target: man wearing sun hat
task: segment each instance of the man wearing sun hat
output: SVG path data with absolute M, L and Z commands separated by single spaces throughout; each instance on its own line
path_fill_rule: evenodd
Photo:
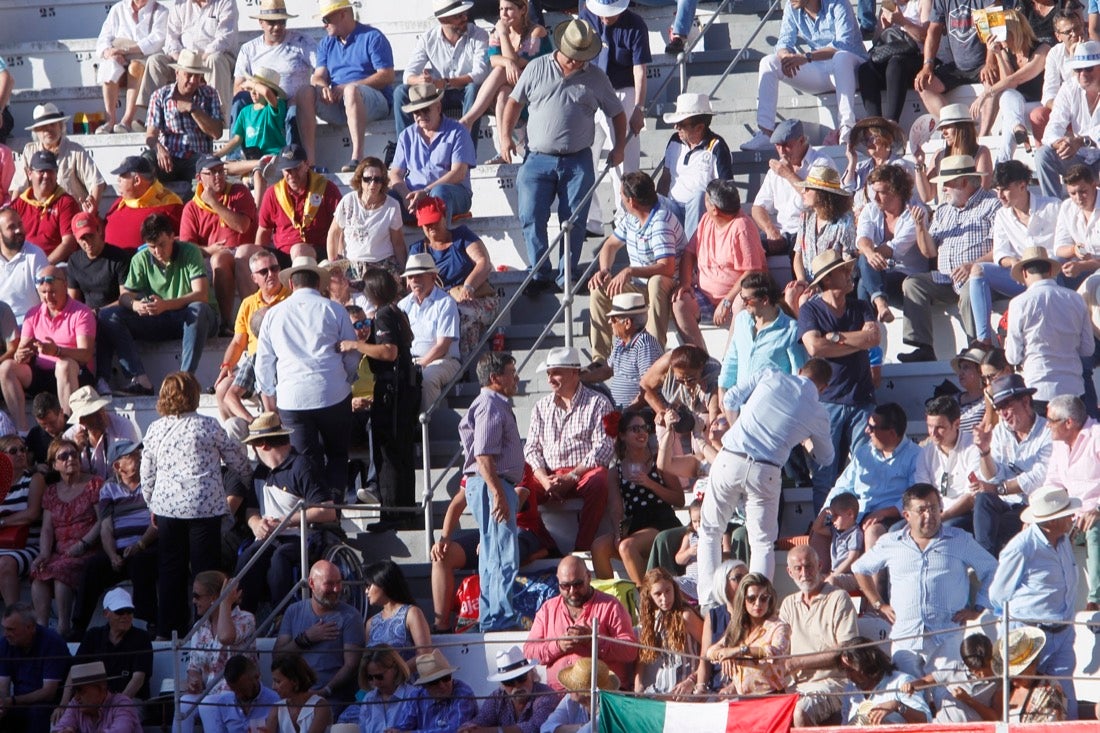
M 406 223 L 410 222 L 418 204 L 427 196 L 439 198 L 446 204 L 446 227 L 451 228 L 451 218 L 470 212 L 472 197 L 469 169 L 477 164 L 475 145 L 467 127 L 443 115 L 444 91 L 432 83 L 416 83 L 406 89 L 407 101 L 400 109 L 413 116 L 416 120 L 399 133 L 394 158 L 389 170 L 389 186 L 391 193 L 401 200 Z
M 262 0 L 257 12 L 249 17 L 258 21 L 262 32 L 260 36 L 242 44 L 234 68 L 234 93 L 231 115 L 235 120 L 237 110 L 251 104 L 250 91 L 254 89 L 262 95 L 270 97 L 270 89 L 257 82 L 253 77 L 261 68 L 275 71 L 278 85 L 284 91 L 288 104 L 286 142 L 300 142 L 311 160 L 315 158 L 316 102 L 314 91 L 310 86 L 310 80 L 317 61 L 317 45 L 312 37 L 297 29 L 289 29 L 287 21 L 298 16 L 288 13 L 284 0 Z M 295 122 L 301 140 L 296 140 L 293 135 Z
M 472 690 L 468 684 L 454 677 L 458 669 L 451 665 L 439 649 L 433 649 L 431 653 L 417 656 L 415 662 L 417 677 L 413 683 L 417 688 L 416 695 L 404 702 L 403 715 L 399 713 L 398 724 L 393 728 L 406 731 L 426 731 L 430 730 L 457 731 L 477 714 L 477 701 Z
M 644 294 L 633 292 L 622 292 L 613 297 L 607 314 L 613 341 L 606 365 L 592 364 L 582 372 L 582 380 L 587 383 L 598 381 L 606 381 L 616 407 L 622 408 L 635 402 L 640 392 L 641 379 L 664 352 L 657 340 L 646 329 L 649 311 Z
M 657 183 L 658 191 L 667 196 L 676 205 L 686 236 L 690 239 L 705 211 L 704 200 L 707 186 L 713 179 L 729 179 L 733 177 L 731 153 L 724 139 L 710 128 L 714 114 L 708 94 L 702 93 L 683 93 L 678 96 L 674 112 L 663 114 L 664 123 L 673 125 L 675 129 L 665 148 L 664 169 Z
M 148 700 L 153 667 L 152 635 L 145 629 L 134 626 L 135 602 L 129 591 L 117 585 L 103 595 L 103 614 L 107 623 L 88 628 L 75 654 L 75 659 L 102 659 L 107 670 L 109 690 L 135 700 Z M 152 573 L 149 579 L 151 587 L 145 591 L 152 603 L 143 610 L 142 619 L 148 622 L 150 613 L 155 618 L 156 600 L 155 583 L 156 551 L 148 553 Z M 68 702 L 71 691 L 67 689 L 61 703 Z M 90 600 L 93 609 L 99 595 L 97 582 L 96 597 Z M 147 509 L 145 521 L 150 521 Z
M 175 70 L 175 81 L 157 89 L 151 96 L 146 127 L 146 145 L 155 158 L 160 179 L 166 181 L 189 181 L 195 177 L 197 159 L 213 152 L 213 141 L 221 137 L 224 128 L 222 103 L 215 89 L 204 82 L 208 70 L 199 51 L 185 49 L 180 52 L 178 62 L 169 65 Z M 185 0 L 184 5 L 195 0 Z
M 84 471 L 111 480 L 113 460 L 109 455 L 114 444 L 119 441 L 126 441 L 139 445 L 142 438 L 141 432 L 132 421 L 112 410 L 108 410 L 112 403 L 111 396 L 101 396 L 92 386 L 84 386 L 72 393 L 69 403 L 70 410 L 69 425 L 62 437 L 75 442 L 82 452 L 81 461 Z
M 72 702 L 65 706 L 59 719 L 51 729 L 57 733 L 81 733 L 85 731 L 109 731 L 113 733 L 141 733 L 142 729 L 137 705 L 128 696 L 108 691 L 108 676 L 103 661 L 75 664 L 71 669 L 67 686 L 71 695 Z
M 436 401 L 445 385 L 457 374 L 460 363 L 459 343 L 460 333 L 459 313 L 457 304 L 450 294 L 436 284 L 438 270 L 430 253 L 410 255 L 401 277 L 407 282 L 410 293 L 398 302 L 398 306 L 408 317 L 413 335 L 411 351 L 415 363 L 419 365 L 422 373 L 421 410 L 425 409 Z M 440 212 L 425 212 L 437 222 Z
M 409 101 L 408 94 L 413 85 L 430 84 L 443 93 L 443 106 L 449 110 L 461 108 L 462 115 L 466 114 L 474 104 L 480 86 L 491 71 L 487 54 L 489 42 L 488 32 L 469 21 L 468 14 L 475 4 L 467 0 L 433 0 L 433 14 L 439 22 L 439 27 L 430 29 L 418 36 L 411 56 L 405 65 L 402 84 L 397 85 L 394 90 L 393 104 L 397 137 L 413 123 L 413 116 L 402 108 Z M 477 140 L 480 120 L 475 120 L 470 129 L 472 139 Z
M 990 586 L 989 596 L 996 614 L 1002 614 L 1005 606 L 1009 604 L 1011 616 L 1037 625 L 1047 635 L 1047 643 L 1038 658 L 1037 673 L 1057 677 L 1072 676 L 1076 667 L 1074 619 L 1079 575 L 1070 534 L 1075 524 L 1074 517 L 1082 512 L 1082 500 L 1070 496 L 1065 488 L 1049 484 L 1035 491 L 1020 518 L 1028 525 L 1003 548 L 998 559 L 999 563 Z M 1076 718 L 1076 696 L 1072 680 L 1059 680 L 1067 697 L 1071 720 Z M 1013 628 L 1020 628 L 1022 622 L 1012 622 Z
M 392 85 L 395 75 L 392 49 L 388 40 L 380 30 L 356 20 L 351 0 L 319 0 L 319 16 L 328 35 L 319 42 L 316 68 L 311 79 L 318 98 L 317 115 L 330 124 L 347 124 L 351 140 L 351 159 L 341 170 L 352 172 L 363 157 L 363 146 L 367 123 L 385 118 L 392 108 Z
M 559 696 L 547 685 L 538 681 L 534 673 L 539 662 L 526 659 L 520 646 L 514 646 L 509 649 L 498 651 L 496 655 L 496 672 L 487 676 L 487 681 L 501 684 L 480 705 L 477 715 L 470 722 L 459 729 L 462 733 L 494 733 L 515 727 L 535 731 L 540 729 L 558 704 Z
M 155 90 L 170 83 L 173 78 L 173 63 L 181 59 L 185 49 L 194 49 L 201 52 L 198 60 L 207 70 L 209 83 L 217 93 L 221 110 L 228 111 L 232 96 L 234 58 L 239 46 L 238 35 L 239 15 L 235 0 L 181 0 L 170 7 L 162 52 L 149 57 L 138 93 L 137 107 L 147 107 Z
M 281 272 L 280 280 L 293 291 L 283 304 L 267 313 L 262 322 L 255 359 L 256 382 L 268 411 L 277 408 L 282 422 L 291 432 L 291 443 L 297 451 L 309 457 L 336 501 L 343 501 L 348 478 L 347 465 L 352 420 L 351 385 L 358 377 L 359 355 L 356 351 L 341 354 L 337 346 L 341 341 L 357 339 L 345 309 L 320 293 L 327 287 L 329 274 L 312 257 L 300 256 L 294 259 L 292 267 Z
M 522 225 L 529 261 L 533 266 L 549 247 L 547 228 L 552 204 L 557 198 L 559 217 L 564 221 L 576 213 L 576 222 L 566 238 L 572 270 L 577 275 L 589 207 L 581 201 L 595 181 L 591 150 L 595 139 L 595 116 L 597 109 L 612 118 L 615 140 L 607 164 L 614 166 L 623 162 L 628 120 L 613 86 L 605 73 L 589 63 L 602 52 L 602 41 L 591 25 L 581 19 L 561 22 L 554 30 L 555 52 L 533 59 L 524 70 L 507 103 L 503 120 L 499 120 L 502 159 L 511 163 L 515 147 L 512 135 L 523 107 L 528 106 L 528 153 L 517 175 L 519 203 L 518 217 Z M 538 270 L 529 290 L 530 294 L 561 289 L 564 284 L 564 261 L 559 261 L 556 284 L 549 261 Z
M 1065 64 L 1074 72 L 1075 82 L 1064 83 L 1054 100 L 1049 121 L 1043 135 L 1042 146 L 1035 151 L 1036 176 L 1043 194 L 1065 199 L 1065 189 L 1061 180 L 1062 174 L 1073 165 L 1085 164 L 1096 173 L 1100 166 L 1100 129 L 1093 118 L 1094 99 L 1100 92 L 1100 41 L 1087 40 L 1076 44 L 1073 55 Z
M 36 106 L 33 111 L 31 124 L 24 128 L 32 133 L 34 140 L 25 144 L 21 156 L 24 165 L 18 165 L 10 186 L 12 198 L 17 197 L 22 190 L 28 186 L 29 163 L 36 152 L 44 150 L 55 154 L 58 166 L 57 179 L 59 185 L 79 202 L 84 210 L 96 211 L 106 186 L 104 179 L 91 155 L 84 147 L 65 136 L 65 123 L 71 118 L 58 109 L 55 104 L 48 102 Z
M 923 211 L 914 220 L 919 251 L 929 258 L 936 258 L 938 271 L 910 274 L 902 283 L 905 324 L 903 342 L 916 348 L 897 357 L 904 362 L 934 361 L 936 356 L 933 344 L 931 308 L 933 304 L 958 304 L 964 330 L 971 339 L 977 338 L 967 282 L 973 265 L 978 262 L 989 262 L 992 246 L 992 230 L 994 218 L 1001 205 L 995 193 L 983 189 L 974 158 L 966 155 L 944 157 L 933 183 L 943 183 L 945 200 L 936 210 L 929 225 Z
M 592 663 L 590 657 L 582 657 L 558 671 L 557 678 L 559 685 L 566 693 L 542 726 L 543 733 L 590 733 L 594 729 L 598 729 L 598 720 L 589 720 L 590 703 L 589 693 L 591 689 L 592 675 Z M 602 691 L 618 692 L 621 684 L 617 676 L 604 661 L 597 661 L 597 690 Z

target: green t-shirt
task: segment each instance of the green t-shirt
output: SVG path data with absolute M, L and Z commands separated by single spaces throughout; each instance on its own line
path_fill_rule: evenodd
M 155 295 L 165 300 L 183 297 L 192 292 L 191 281 L 197 278 L 207 278 L 204 259 L 201 251 L 195 244 L 177 241 L 171 260 L 166 267 L 156 262 L 148 248 L 142 249 L 132 258 L 125 286 L 127 290 L 140 296 Z M 208 287 L 207 301 L 212 307 L 217 308 L 213 287 Z
M 258 108 L 255 104 L 250 104 L 240 110 L 233 126 L 231 135 L 241 137 L 243 148 L 257 148 L 262 155 L 277 155 L 286 146 L 285 130 L 287 111 L 287 101 L 280 99 L 276 107 L 264 104 Z

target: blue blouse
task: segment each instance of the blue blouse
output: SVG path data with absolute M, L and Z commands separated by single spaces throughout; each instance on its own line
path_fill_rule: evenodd
M 476 265 L 465 249 L 475 242 L 480 241 L 480 237 L 466 226 L 459 226 L 451 230 L 452 242 L 451 246 L 444 250 L 437 250 L 427 245 L 426 240 L 420 240 L 410 246 L 409 254 L 429 253 L 439 271 L 439 276 L 444 288 L 448 289 L 462 285 Z

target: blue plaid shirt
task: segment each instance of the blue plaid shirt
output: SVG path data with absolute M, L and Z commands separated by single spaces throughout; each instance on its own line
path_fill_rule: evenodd
M 941 204 L 936 210 L 928 230 L 938 250 L 938 272 L 931 273 L 933 281 L 940 284 L 952 284 L 957 293 L 961 286 L 951 280 L 951 272 L 959 266 L 971 264 L 992 251 L 992 227 L 996 213 L 1002 208 L 996 193 L 980 188 L 971 197 L 962 209 L 948 203 Z
M 184 158 L 213 152 L 213 139 L 200 129 L 192 115 L 179 112 L 177 108 L 177 101 L 172 97 L 177 87 L 173 83 L 156 89 L 151 98 L 146 126 L 149 130 L 157 129 L 159 133 L 159 142 L 165 146 L 173 158 Z M 223 115 L 220 99 L 215 89 L 211 86 L 204 84 L 197 88 L 191 101 L 193 108 L 202 111 L 214 119 L 221 120 Z

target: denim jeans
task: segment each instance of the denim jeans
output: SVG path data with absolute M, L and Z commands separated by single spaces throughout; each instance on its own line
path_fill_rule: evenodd
M 988 552 L 996 558 L 1004 546 L 1022 527 L 1020 515 L 1025 505 L 1021 503 L 1010 504 L 995 494 L 980 492 L 975 495 L 973 514 L 974 538 Z
M 976 338 L 992 343 L 993 331 L 990 322 L 992 311 L 992 292 L 1011 298 L 1023 293 L 1026 287 L 1012 278 L 1010 269 L 991 263 L 978 263 L 979 273 L 969 279 L 970 303 L 975 324 Z
M 835 455 L 834 461 L 828 465 L 816 464 L 812 479 L 814 511 L 815 516 L 820 512 L 839 474 L 847 462 L 848 458 L 857 448 L 868 440 L 865 427 L 874 409 L 875 404 L 853 405 L 825 402 L 824 406 L 830 420 L 831 438 Z
M 520 562 L 516 514 L 518 501 L 514 485 L 502 479 L 508 514 L 508 521 L 500 522 L 492 517 L 493 496 L 481 475 L 473 475 L 466 478 L 466 492 L 467 502 L 480 531 L 480 548 L 478 552 L 478 569 L 480 581 L 479 622 L 481 632 L 512 630 L 519 628 L 519 615 L 513 607 L 512 596 Z
M 240 586 L 242 593 L 240 605 L 243 610 L 255 613 L 260 603 L 267 598 L 274 605 L 288 594 L 300 576 L 301 544 L 297 536 L 291 537 L 279 538 L 266 548 L 256 562 L 240 580 Z M 262 540 L 256 540 L 238 556 L 236 572 L 240 572 L 253 556 L 258 553 L 263 544 Z M 342 497 L 337 503 L 344 501 Z
M 479 89 L 478 85 L 472 82 L 459 89 L 448 89 L 443 95 L 443 108 L 444 112 L 455 109 L 460 107 L 463 115 L 470 110 L 476 100 Z M 402 110 L 402 106 L 408 103 L 408 92 L 409 86 L 405 84 L 399 84 L 394 87 L 393 98 L 393 112 L 395 120 L 396 135 L 399 138 L 403 130 L 413 123 L 412 113 L 406 113 Z M 480 120 L 474 124 L 471 134 L 475 147 L 477 143 Z
M 129 379 L 147 374 L 134 341 L 165 341 L 182 337 L 180 369 L 194 374 L 198 367 L 208 334 L 217 330 L 219 319 L 218 312 L 205 302 L 193 302 L 184 308 L 165 312 L 154 316 L 142 316 L 122 306 L 112 306 L 101 311 L 98 320 L 99 338 L 97 342 L 97 374 L 106 379 L 116 352 L 123 372 Z
M 684 202 L 668 199 L 674 212 L 682 223 L 685 236 L 688 240 L 695 233 L 702 215 L 705 211 L 705 191 L 700 191 L 697 195 Z
M 881 271 L 871 267 L 866 257 L 860 254 L 857 261 L 859 280 L 857 287 L 857 294 L 860 299 L 871 303 L 877 297 L 883 297 L 896 296 L 895 300 L 900 300 L 902 283 L 907 275 L 903 272 L 892 269 Z
M 556 196 L 558 217 L 563 224 L 576 212 L 576 221 L 567 238 L 574 279 L 580 275 L 578 267 L 588 214 L 589 202 L 580 207 L 581 201 L 595 181 L 591 151 L 586 147 L 574 153 L 559 156 L 531 151 L 517 172 L 519 218 L 523 228 L 529 265 L 533 266 L 549 247 L 547 229 L 552 203 Z M 536 271 L 536 280 L 547 281 L 551 280 L 551 267 L 548 261 Z M 560 247 L 557 283 L 564 286 L 564 261 Z
M 638 5 L 649 7 L 666 7 L 670 5 L 676 5 L 675 17 L 671 29 L 673 34 L 687 38 L 690 32 L 695 16 L 698 0 L 637 0 Z
M 1034 166 L 1041 193 L 1048 196 L 1053 196 L 1060 199 L 1066 199 L 1066 194 L 1062 179 L 1062 175 L 1071 167 L 1078 164 L 1086 164 L 1095 174 L 1100 168 L 1100 160 L 1089 163 L 1079 155 L 1067 160 L 1062 160 L 1050 145 L 1044 145 L 1035 150 L 1034 157 Z
M 1076 657 L 1074 649 L 1076 630 L 1072 624 L 1068 624 L 1061 632 L 1046 631 L 1046 642 L 1037 660 L 1038 664 L 1036 674 L 1054 677 L 1068 677 L 1073 675 L 1076 667 Z M 1076 720 L 1078 716 L 1078 704 L 1073 681 L 1068 679 L 1059 680 L 1067 699 L 1068 719 Z M 1068 541 L 1067 537 L 1062 541 Z

